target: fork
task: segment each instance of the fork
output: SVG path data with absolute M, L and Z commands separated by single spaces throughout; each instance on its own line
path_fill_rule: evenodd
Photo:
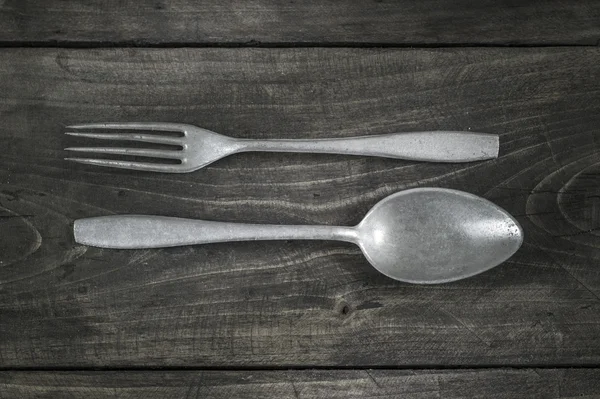
M 420 161 L 443 162 L 469 162 L 489 159 L 498 157 L 499 141 L 498 135 L 472 132 L 444 131 L 414 132 L 327 139 L 276 139 L 260 140 L 233 138 L 188 124 L 172 123 L 98 123 L 73 125 L 66 128 L 71 130 L 67 135 L 85 138 L 151 143 L 172 146 L 173 149 L 100 147 L 69 147 L 64 150 L 71 151 L 175 160 L 179 163 L 163 163 L 91 158 L 65 158 L 65 160 L 86 164 L 144 171 L 171 173 L 185 173 L 197 170 L 213 162 L 231 154 L 250 151 L 281 152 L 324 153 L 375 156 Z M 81 130 L 99 130 L 121 130 L 117 133 L 95 132 L 85 132 Z M 179 133 L 179 136 L 167 135 L 166 132 Z

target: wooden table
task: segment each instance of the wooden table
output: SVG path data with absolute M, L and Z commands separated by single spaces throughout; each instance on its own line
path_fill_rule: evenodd
M 64 1 L 0 0 L 0 387 L 0 398 L 78 397 L 97 398 L 256 398 L 595 397 L 600 396 L 600 8 L 600 1 L 526 1 L 290 1 L 94 0 Z M 220 244 L 157 250 L 115 251 L 74 244 L 71 225 L 76 218 L 123 213 L 141 213 L 260 223 L 355 224 L 374 203 L 393 192 L 416 186 L 452 187 L 482 196 L 509 210 L 522 224 L 526 237 L 522 250 L 501 266 L 475 277 L 451 284 L 421 286 L 396 282 L 376 272 L 353 245 L 336 242 L 265 242 Z M 500 158 L 471 164 L 439 164 L 350 156 L 249 153 L 229 157 L 193 174 L 170 175 L 113 170 L 66 163 L 64 147 L 83 143 L 63 134 L 68 124 L 100 121 L 168 121 L 189 123 L 229 135 L 250 138 L 319 138 L 420 130 L 470 130 L 500 134 Z

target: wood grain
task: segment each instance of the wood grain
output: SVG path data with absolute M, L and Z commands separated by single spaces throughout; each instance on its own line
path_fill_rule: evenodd
M 425 0 L 421 1 L 401 0 L 291 1 L 267 0 L 248 1 L 190 0 L 156 0 L 143 2 L 130 0 L 84 0 L 72 1 L 0 0 L 0 42 L 12 43 L 65 44 L 69 43 L 102 44 L 223 44 L 227 43 L 248 44 L 285 44 L 300 43 L 321 45 L 328 44 L 393 44 L 414 45 L 433 44 L 558 45 L 575 44 L 596 45 L 600 40 L 600 3 L 593 0 L 566 1 L 562 0 L 537 1 L 533 0 L 511 1 Z
M 523 370 L 497 369 L 493 370 L 374 370 L 322 371 L 316 370 L 294 371 L 179 371 L 51 372 L 0 372 L 0 397 L 25 399 L 65 397 L 149 399 L 178 398 L 275 398 L 279 399 L 332 398 L 401 398 L 405 399 L 440 398 L 461 398 L 510 399 L 592 398 L 600 396 L 600 371 L 596 369 L 537 369 Z
M 340 366 L 597 365 L 600 360 L 599 176 L 600 154 L 600 50 L 592 48 L 454 49 L 304 49 L 106 49 L 102 50 L 10 49 L 0 50 L 0 210 L 0 235 L 10 240 L 0 257 L 0 367 L 253 366 Z M 510 261 L 479 276 L 448 285 L 422 286 L 398 283 L 377 273 L 353 245 L 334 242 L 264 242 L 220 244 L 158 250 L 122 251 L 91 248 L 74 244 L 70 225 L 76 218 L 117 213 L 146 213 L 245 222 L 355 224 L 374 203 L 393 192 L 416 186 L 439 186 L 463 190 L 486 197 L 514 214 L 525 229 L 525 245 Z M 69 123 L 108 121 L 179 121 L 237 137 L 340 137 L 401 131 L 440 129 L 484 131 L 502 135 L 499 159 L 471 164 L 439 164 L 350 156 L 249 153 L 229 157 L 195 173 L 179 175 L 136 173 L 64 163 L 64 147 L 83 143 L 62 134 Z

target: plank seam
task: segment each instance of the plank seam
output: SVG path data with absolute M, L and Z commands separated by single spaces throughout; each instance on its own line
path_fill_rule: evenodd
M 470 43 L 391 43 L 369 42 L 261 42 L 257 41 L 237 42 L 198 43 L 178 42 L 163 42 L 159 43 L 143 41 L 107 42 L 85 41 L 0 41 L 0 48 L 63 48 L 86 49 L 111 48 L 231 48 L 537 48 L 560 47 L 589 47 L 594 48 L 600 46 L 600 41 L 586 44 L 578 43 Z
M 481 365 L 421 366 L 409 365 L 405 366 L 383 365 L 359 366 L 320 366 L 316 365 L 302 366 L 274 366 L 240 367 L 197 367 L 177 366 L 155 367 L 74 367 L 67 366 L 59 367 L 0 367 L 0 372 L 35 372 L 58 371 L 108 371 L 112 372 L 119 371 L 212 371 L 235 372 L 270 371 L 292 371 L 315 370 L 331 371 L 336 370 L 355 370 L 359 371 L 370 370 L 481 370 L 496 370 L 500 369 L 509 370 L 557 369 L 561 370 L 578 369 L 600 369 L 600 363 L 583 365 L 579 364 L 565 365 L 529 365 L 525 366 L 497 365 Z

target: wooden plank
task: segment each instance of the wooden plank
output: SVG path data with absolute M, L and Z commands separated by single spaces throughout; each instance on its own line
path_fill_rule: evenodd
M 418 44 L 518 44 L 532 45 L 580 44 L 595 45 L 600 41 L 600 4 L 593 0 L 568 1 L 554 0 L 541 2 L 532 0 L 514 2 L 487 0 L 476 1 L 408 0 L 395 1 L 381 0 L 370 1 L 354 0 L 341 1 L 327 0 L 291 1 L 285 2 L 273 0 L 248 1 L 190 0 L 159 0 L 143 2 L 118 0 L 41 1 L 31 0 L 0 0 L 0 42 L 73 43 L 126 43 L 149 44 L 172 43 L 182 44 L 265 43 L 326 43 L 349 44 L 357 43 Z
M 107 366 L 203 366 L 378 365 L 548 365 L 597 364 L 600 360 L 599 176 L 600 154 L 600 49 L 541 48 L 519 49 L 476 49 L 418 50 L 366 49 L 112 49 L 101 50 L 5 49 L 0 56 L 0 135 L 3 139 L 0 174 L 2 256 L 0 272 L 0 363 L 1 367 Z M 377 273 L 353 245 L 334 242 L 263 242 L 220 244 L 158 250 L 121 251 L 90 248 L 73 243 L 71 224 L 76 218 L 117 213 L 141 213 L 260 223 L 355 224 L 374 203 L 392 193 L 416 186 L 452 187 L 486 197 L 513 213 L 524 227 L 526 239 L 523 249 L 504 265 L 476 277 L 447 285 L 423 286 L 398 283 Z M 483 131 L 501 134 L 500 159 L 470 164 L 436 164 L 351 156 L 249 153 L 229 157 L 195 173 L 178 175 L 138 173 L 74 165 L 62 161 L 64 147 L 84 143 L 62 134 L 69 123 L 108 121 L 175 121 L 190 123 L 233 136 L 253 138 L 342 137 L 400 131 L 446 129 Z
M 13 398 L 84 397 L 98 398 L 119 397 L 152 399 L 173 398 L 275 398 L 279 399 L 326 398 L 391 398 L 418 399 L 434 397 L 453 398 L 518 399 L 546 398 L 595 398 L 600 396 L 600 371 L 596 369 L 486 369 L 478 370 L 353 370 L 259 371 L 145 371 L 47 372 L 0 372 L 0 397 Z

